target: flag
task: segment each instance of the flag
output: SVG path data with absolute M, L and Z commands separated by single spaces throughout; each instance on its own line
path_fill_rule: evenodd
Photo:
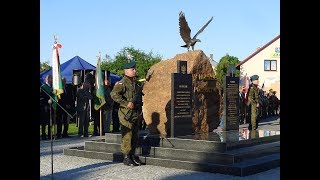
M 247 77 L 247 73 L 244 77 L 244 82 L 245 92 L 247 93 L 248 92 L 249 84 L 249 78 Z
M 60 68 L 59 50 L 62 46 L 56 42 L 56 38 L 55 36 L 55 41 L 53 46 L 52 63 L 52 84 L 53 90 L 56 90 L 56 93 L 54 97 L 57 102 L 60 98 L 60 94 L 64 93 L 63 92 L 62 80 Z M 53 108 L 56 109 L 57 104 L 55 103 L 52 104 Z
M 244 89 L 245 87 L 244 91 L 245 89 L 244 93 L 245 91 L 244 98 L 244 103 L 247 104 L 248 104 L 248 97 L 249 83 L 249 79 L 247 75 L 247 73 L 244 77 Z
M 105 94 L 104 83 L 102 77 L 102 73 L 100 60 L 100 56 L 99 56 L 96 70 L 95 79 L 96 97 L 97 97 L 95 102 L 94 109 L 97 110 L 99 109 L 106 103 L 105 98 Z

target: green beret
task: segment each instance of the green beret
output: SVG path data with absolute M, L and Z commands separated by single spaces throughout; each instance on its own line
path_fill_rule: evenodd
M 123 69 L 128 69 L 132 68 L 136 66 L 136 62 L 134 61 L 132 61 L 128 63 L 123 66 Z
M 255 75 L 251 76 L 251 79 L 252 81 L 260 79 L 259 78 L 259 76 L 258 75 Z

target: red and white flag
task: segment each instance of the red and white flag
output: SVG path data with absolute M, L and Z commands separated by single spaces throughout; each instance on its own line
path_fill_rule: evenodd
M 58 101 L 60 98 L 60 94 L 64 93 L 63 92 L 62 80 L 60 68 L 59 50 L 62 46 L 56 42 L 56 38 L 55 36 L 55 41 L 53 46 L 52 48 L 53 52 L 52 57 L 52 84 L 53 90 L 56 90 L 56 100 Z
M 244 94 L 245 92 L 244 97 L 244 103 L 247 104 L 248 104 L 248 96 L 247 92 L 248 94 L 249 84 L 249 79 L 247 75 L 247 73 L 243 78 Z

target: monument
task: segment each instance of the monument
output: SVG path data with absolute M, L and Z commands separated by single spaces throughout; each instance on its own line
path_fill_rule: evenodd
M 170 132 L 169 136 L 174 137 L 182 135 L 189 135 L 193 133 L 192 124 L 192 75 L 187 73 L 187 61 L 177 60 L 177 73 L 172 73 L 171 80 L 171 113 Z
M 197 42 L 201 42 L 201 40 L 196 38 L 198 37 L 197 36 L 204 31 L 204 30 L 212 20 L 213 18 L 212 16 L 204 26 L 200 29 L 198 31 L 191 39 L 190 32 L 191 34 L 191 30 L 186 20 L 185 15 L 182 11 L 179 14 L 179 29 L 181 38 L 182 38 L 185 43 L 186 44 L 180 47 L 185 47 L 189 52 L 189 49 L 191 46 L 193 51 L 194 49 L 194 47 Z
M 171 95 L 172 88 L 171 84 L 172 78 L 172 73 L 177 73 L 178 61 L 176 60 L 182 60 L 187 62 L 186 69 L 186 73 L 191 75 L 192 79 L 192 92 L 191 96 L 193 101 L 192 106 L 192 129 L 194 133 L 211 131 L 219 125 L 220 94 L 216 84 L 215 75 L 211 64 L 208 57 L 200 50 L 195 50 L 180 54 L 177 54 L 174 58 L 160 61 L 160 62 L 150 67 L 147 74 L 154 72 L 152 77 L 149 82 L 146 82 L 143 89 L 144 94 L 143 99 L 144 104 L 142 108 L 145 121 L 151 134 L 159 134 L 162 136 L 166 136 L 169 134 L 171 126 L 170 122 L 171 118 Z
M 230 65 L 229 70 L 229 75 L 224 76 L 224 99 L 223 106 L 225 114 L 223 124 L 223 129 L 227 131 L 230 130 L 239 130 L 239 115 L 238 117 L 239 111 L 239 77 L 235 77 L 235 67 Z

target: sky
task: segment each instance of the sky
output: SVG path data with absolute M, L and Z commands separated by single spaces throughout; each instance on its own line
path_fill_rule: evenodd
M 177 54 L 186 53 L 187 49 L 179 46 L 185 45 L 179 33 L 179 12 L 183 11 L 191 31 L 191 38 L 213 16 L 212 21 L 202 33 L 196 37 L 202 41 L 195 44 L 195 50 L 202 50 L 208 57 L 213 53 L 213 58 L 217 63 L 225 55 L 235 56 L 241 61 L 248 57 L 259 48 L 280 34 L 280 0 L 225 0 L 221 1 L 215 0 L 138 0 L 134 1 L 124 0 L 57 0 L 53 1 L 47 0 L 40 0 L 40 62 L 48 62 L 52 66 L 52 46 L 54 42 L 54 36 L 58 37 L 57 42 L 63 46 L 59 51 L 60 63 L 64 63 L 77 55 L 96 67 L 99 51 L 103 59 L 106 54 L 114 58 L 124 47 L 132 47 L 147 53 L 151 52 L 156 55 L 162 56 L 164 60 L 173 58 Z

